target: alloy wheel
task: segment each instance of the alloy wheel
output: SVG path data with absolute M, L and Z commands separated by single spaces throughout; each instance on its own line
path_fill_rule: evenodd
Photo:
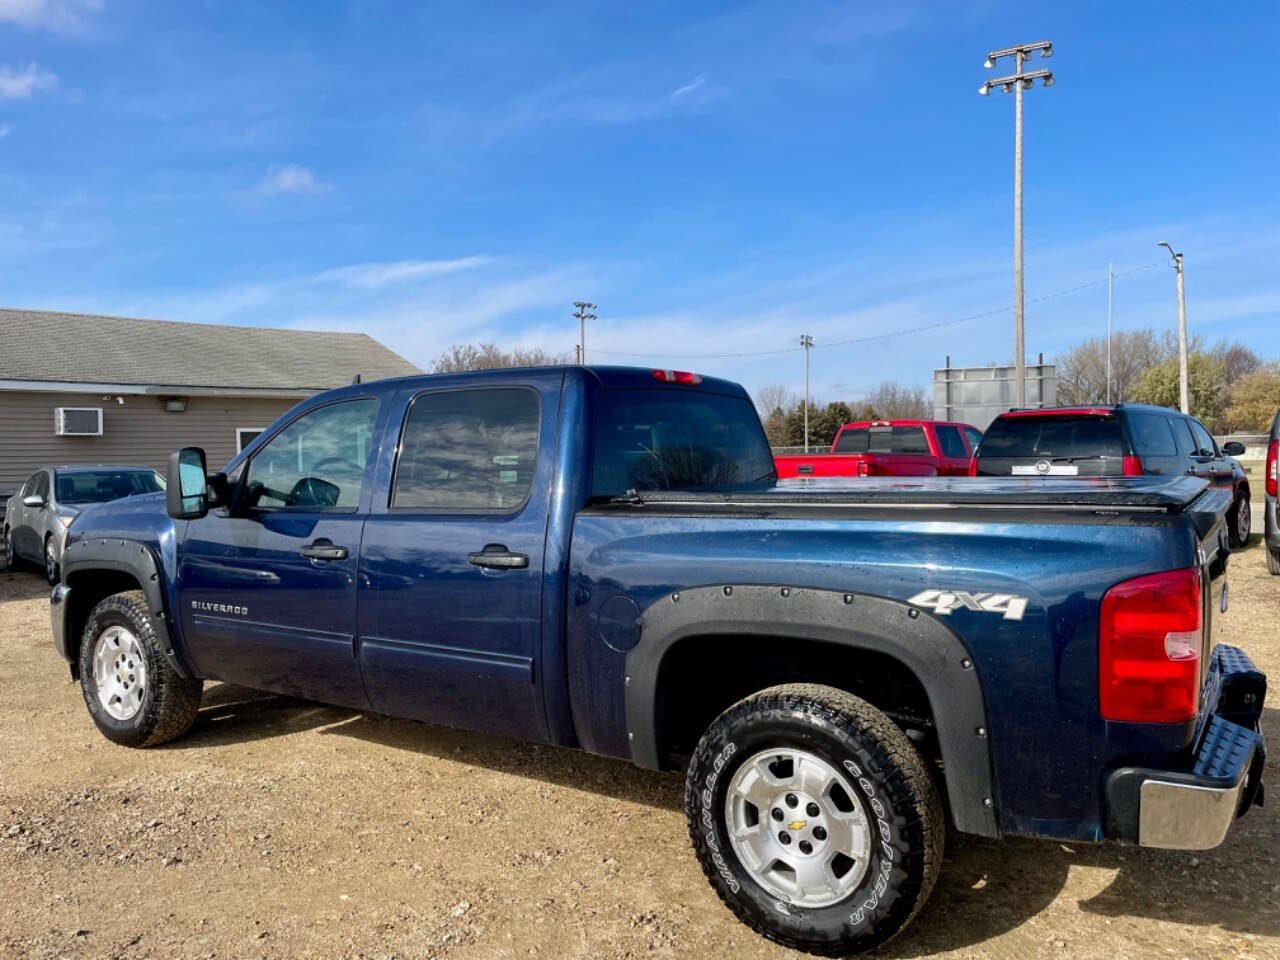
M 867 870 L 871 845 L 870 824 L 849 777 L 821 758 L 804 750 L 785 748 L 758 752 L 739 767 L 729 784 L 724 806 L 730 844 L 752 879 L 774 896 L 799 906 L 818 909 L 838 902 L 856 890 Z
M 145 654 L 135 635 L 123 626 L 114 625 L 105 629 L 96 641 L 93 658 L 93 678 L 99 700 L 103 708 L 114 720 L 125 721 L 132 719 L 140 708 L 146 688 L 147 676 Z

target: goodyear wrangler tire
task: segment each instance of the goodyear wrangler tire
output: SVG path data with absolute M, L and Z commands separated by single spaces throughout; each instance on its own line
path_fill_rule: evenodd
M 130 591 L 107 596 L 92 609 L 84 630 L 79 651 L 80 683 L 86 706 L 99 731 L 114 743 L 134 747 L 154 746 L 181 736 L 191 727 L 199 711 L 203 682 L 184 678 L 174 671 L 162 653 L 143 591 Z
M 685 786 L 685 810 L 694 850 L 713 888 L 739 919 L 763 935 L 789 947 L 825 955 L 847 954 L 880 946 L 909 924 L 930 894 L 941 865 L 946 822 L 936 786 L 919 752 L 885 714 L 848 692 L 820 685 L 794 684 L 765 689 L 728 708 L 706 731 L 691 759 Z

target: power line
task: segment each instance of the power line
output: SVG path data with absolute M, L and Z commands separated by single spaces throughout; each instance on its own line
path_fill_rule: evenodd
M 1011 305 L 924 325 L 854 338 L 812 344 L 815 350 L 880 340 L 932 330 L 1002 314 L 1012 309 Z M 724 359 L 787 354 L 804 350 L 803 345 L 768 350 L 726 353 L 670 353 L 650 352 L 644 353 L 617 351 L 595 348 L 594 353 L 624 357 L 678 357 L 690 359 Z M 1107 277 L 1089 281 L 1026 301 L 1029 304 L 1041 303 L 1108 282 Z M 1135 274 L 1163 264 L 1160 260 L 1113 274 L 1115 279 Z

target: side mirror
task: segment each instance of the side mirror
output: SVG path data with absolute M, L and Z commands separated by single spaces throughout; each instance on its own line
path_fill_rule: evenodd
M 43 508 L 46 504 L 45 498 L 37 494 L 33 494 L 23 498 L 23 506 L 30 508 Z
M 1246 447 L 1242 442 L 1236 441 L 1229 441 L 1222 446 L 1222 452 L 1226 455 L 1236 457 L 1242 456 L 1246 452 Z
M 166 511 L 171 518 L 188 520 L 203 518 L 208 512 L 208 482 L 204 449 L 193 447 L 186 447 L 171 453 L 168 461 L 166 481 Z

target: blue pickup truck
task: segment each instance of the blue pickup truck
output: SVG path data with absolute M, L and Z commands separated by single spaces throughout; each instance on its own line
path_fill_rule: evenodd
M 751 399 L 737 384 L 674 370 L 557 367 L 400 379 L 353 385 L 313 397 L 291 410 L 221 471 L 209 474 L 199 448 L 174 452 L 166 491 L 87 508 L 72 524 L 52 605 L 53 634 L 99 730 L 115 743 L 148 747 L 182 735 L 195 720 L 205 679 L 585 750 L 657 769 L 686 769 L 685 804 L 692 846 L 716 894 L 748 925 L 783 944 L 827 955 L 883 944 L 919 912 L 940 870 L 947 823 L 970 834 L 1208 849 L 1261 797 L 1263 676 L 1240 649 L 1213 643 L 1212 629 L 1227 606 L 1227 494 L 1198 478 L 896 479 L 780 484 Z

